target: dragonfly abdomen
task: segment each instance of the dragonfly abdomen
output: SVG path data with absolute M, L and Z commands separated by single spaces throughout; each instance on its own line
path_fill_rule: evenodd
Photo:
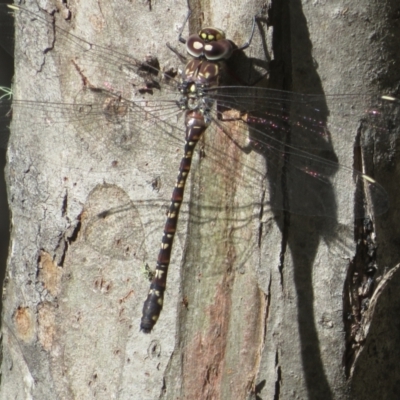
M 177 180 L 173 191 L 165 225 L 160 250 L 158 256 L 155 275 L 151 283 L 148 295 L 143 307 L 140 329 L 145 333 L 150 333 L 157 321 L 161 312 L 163 304 L 163 299 L 166 286 L 167 276 L 173 242 L 177 226 L 180 208 L 183 198 L 187 177 L 189 173 L 193 154 L 195 147 L 201 136 L 207 127 L 203 114 L 198 111 L 189 111 L 186 116 L 186 139 L 184 149 L 184 154 L 180 164 Z

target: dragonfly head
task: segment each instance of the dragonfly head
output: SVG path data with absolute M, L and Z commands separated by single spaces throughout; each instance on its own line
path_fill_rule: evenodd
M 225 33 L 221 30 L 209 27 L 200 30 L 198 34 L 191 35 L 186 42 L 186 48 L 188 53 L 195 58 L 203 57 L 211 61 L 217 61 L 229 58 L 236 47 L 231 41 L 225 38 Z

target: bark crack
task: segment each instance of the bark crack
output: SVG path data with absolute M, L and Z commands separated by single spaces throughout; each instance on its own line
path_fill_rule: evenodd
M 280 391 L 282 379 L 282 374 L 281 367 L 279 364 L 279 357 L 278 352 L 276 352 L 275 363 L 276 368 L 277 376 L 275 383 L 275 387 L 274 400 L 276 400 L 280 399 Z

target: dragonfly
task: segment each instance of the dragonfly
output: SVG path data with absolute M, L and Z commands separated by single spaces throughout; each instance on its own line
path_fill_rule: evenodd
M 197 143 L 203 134 L 212 135 L 217 131 L 229 136 L 232 145 L 244 152 L 254 151 L 263 154 L 269 169 L 277 165 L 286 183 L 283 190 L 280 182 L 269 179 L 269 200 L 265 202 L 270 208 L 306 215 L 336 217 L 337 207 L 335 201 L 327 202 L 326 198 L 339 179 L 357 183 L 353 193 L 349 193 L 349 201 L 353 203 L 356 217 L 363 217 L 372 208 L 375 215 L 383 214 L 388 208 L 388 198 L 385 189 L 368 174 L 338 163 L 332 150 L 332 137 L 352 134 L 339 118 L 358 115 L 360 124 L 376 131 L 378 135 L 386 135 L 391 129 L 386 117 L 399 107 L 397 100 L 390 96 L 377 97 L 357 94 L 314 95 L 275 90 L 258 86 L 236 85 L 226 73 L 225 63 L 249 46 L 255 30 L 255 18 L 249 40 L 240 47 L 225 37 L 224 32 L 216 28 L 203 28 L 199 33 L 184 39 L 180 30 L 179 38 L 186 46 L 190 58 L 181 74 L 170 71 L 161 71 L 158 60 L 153 57 L 141 60 L 108 46 L 95 44 L 73 34 L 65 26 L 65 21 L 60 22 L 41 14 L 36 14 L 22 7 L 2 5 L 0 9 L 0 28 L 14 27 L 13 17 L 17 16 L 16 27 L 31 26 L 34 33 L 46 28 L 53 30 L 64 50 L 57 53 L 57 43 L 52 50 L 56 52 L 55 65 L 67 65 L 80 80 L 82 86 L 71 102 L 59 103 L 41 102 L 15 97 L 11 100 L 1 99 L 0 115 L 4 118 L 17 115 L 22 118 L 30 113 L 41 116 L 44 121 L 49 119 L 54 123 L 66 119 L 87 133 L 87 140 L 111 143 L 107 148 L 114 152 L 119 164 L 135 155 L 137 141 L 146 141 L 155 129 L 163 134 L 158 140 L 160 151 L 164 142 L 175 142 L 180 144 L 184 154 L 180 164 L 163 233 L 155 274 L 143 307 L 140 329 L 145 333 L 151 332 L 161 313 L 172 247 L 185 187 Z M 222 173 L 229 175 L 229 157 L 211 149 L 206 156 L 218 158 Z M 107 69 L 108 81 L 92 81 L 91 72 L 97 69 Z M 334 114 L 338 118 L 334 125 L 330 120 Z M 234 124 L 235 138 L 230 136 Z M 256 184 L 249 178 L 248 185 Z M 185 122 L 177 121 L 182 115 Z M 327 103 L 334 106 L 329 110 Z M 162 94 L 155 98 L 155 92 Z

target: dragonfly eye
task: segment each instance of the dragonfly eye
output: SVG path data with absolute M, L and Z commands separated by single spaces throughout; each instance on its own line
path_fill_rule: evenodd
M 186 45 L 187 52 L 192 56 L 197 58 L 202 56 L 204 51 L 204 42 L 200 37 L 200 36 L 195 34 L 190 36 L 187 40 Z
M 224 59 L 228 59 L 231 55 L 234 48 L 232 42 L 226 39 L 221 40 L 209 43 L 204 46 L 204 55 L 207 59 L 211 61 L 215 61 Z

